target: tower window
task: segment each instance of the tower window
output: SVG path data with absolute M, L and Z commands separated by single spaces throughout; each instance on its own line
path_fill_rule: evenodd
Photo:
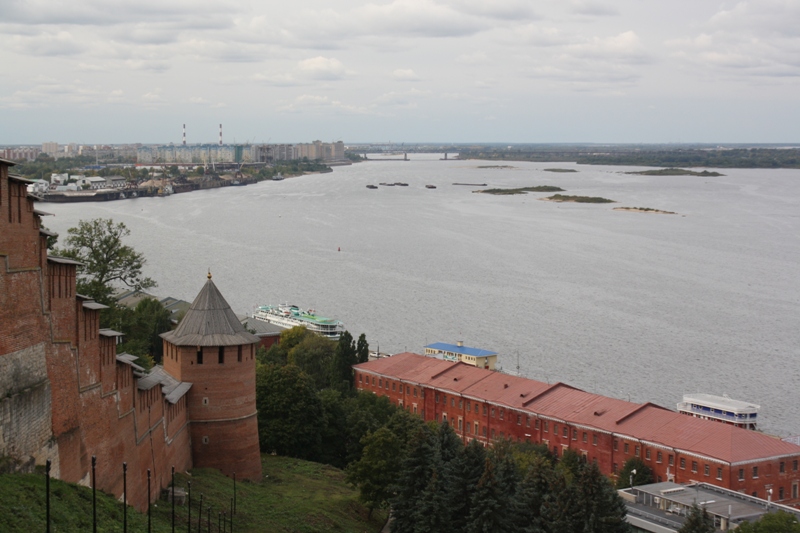
M 203 353 L 202 348 L 198 348 L 197 353 L 197 363 L 198 365 L 202 365 L 203 363 Z
M 220 364 L 224 364 L 224 347 L 220 346 L 218 350 L 218 363 Z
M 240 344 L 237 348 L 237 354 L 238 362 L 242 362 L 242 349 L 243 349 L 241 345 Z

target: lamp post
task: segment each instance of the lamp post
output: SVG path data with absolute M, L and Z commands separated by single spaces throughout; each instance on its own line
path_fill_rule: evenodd
M 637 470 L 636 469 L 632 469 L 630 472 L 629 479 L 629 485 L 632 490 L 633 487 L 633 477 L 637 474 Z

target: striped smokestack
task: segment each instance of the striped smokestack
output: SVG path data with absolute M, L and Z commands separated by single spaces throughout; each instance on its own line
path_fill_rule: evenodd
M 186 146 L 186 127 L 184 122 L 183 127 L 183 132 L 182 145 L 185 146 Z
M 223 145 L 222 130 L 222 124 L 219 124 L 219 146 L 221 146 Z

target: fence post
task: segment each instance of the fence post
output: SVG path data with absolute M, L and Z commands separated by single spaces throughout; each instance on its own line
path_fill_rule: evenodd
M 127 533 L 127 463 L 123 461 L 123 532 Z
M 148 527 L 147 532 L 151 533 L 151 473 L 150 469 L 147 469 L 147 492 L 148 504 L 147 509 Z
M 91 472 L 92 480 L 92 503 L 93 525 L 93 533 L 97 533 L 97 525 L 96 502 L 96 456 L 92 455 L 91 461 L 92 473 Z
M 48 459 L 46 462 L 46 524 L 46 529 L 47 533 L 51 533 L 50 514 L 50 484 L 51 464 L 51 460 Z
M 232 514 L 236 512 L 237 503 L 236 482 L 236 474 L 237 473 L 233 472 L 233 494 L 234 492 L 233 500 L 234 502 Z

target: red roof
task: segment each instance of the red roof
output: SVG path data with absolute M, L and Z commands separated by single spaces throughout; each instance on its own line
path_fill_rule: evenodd
M 638 404 L 586 392 L 562 383 L 550 384 L 483 369 L 457 362 L 453 362 L 406 352 L 390 357 L 355 365 L 356 369 L 486 401 L 518 410 L 559 419 L 571 424 L 583 425 L 730 463 L 744 462 L 786 455 L 800 455 L 800 446 L 758 432 L 747 430 L 730 425 L 683 415 L 650 403 Z

